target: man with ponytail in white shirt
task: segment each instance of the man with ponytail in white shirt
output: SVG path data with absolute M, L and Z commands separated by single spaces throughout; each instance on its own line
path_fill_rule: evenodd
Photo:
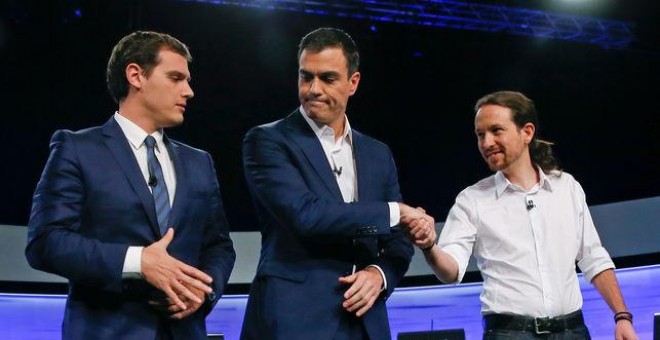
M 479 150 L 489 167 L 495 174 L 463 190 L 457 197 L 436 244 L 436 233 L 427 226 L 413 227 L 410 232 L 423 252 L 427 262 L 440 280 L 446 283 L 460 283 L 466 271 L 470 254 L 475 257 L 484 280 L 481 299 L 484 322 L 484 339 L 591 339 L 584 322 L 581 309 L 583 303 L 575 268 L 576 262 L 586 278 L 595 286 L 614 313 L 616 339 L 637 339 L 632 323 L 632 315 L 626 307 L 613 270 L 614 265 L 607 251 L 603 248 L 587 207 L 584 192 L 580 185 L 570 174 L 560 171 L 551 150 L 552 143 L 537 138 L 538 120 L 534 102 L 519 92 L 501 91 L 484 96 L 476 102 L 475 131 Z

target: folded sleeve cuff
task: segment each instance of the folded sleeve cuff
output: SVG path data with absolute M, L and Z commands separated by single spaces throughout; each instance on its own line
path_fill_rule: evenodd
M 450 245 L 446 247 L 442 247 L 440 244 L 441 249 L 455 260 L 457 264 L 458 268 L 458 273 L 456 281 L 452 282 L 443 282 L 449 284 L 459 284 L 462 280 L 467 270 L 469 260 L 469 256 L 467 257 L 461 255 L 462 251 L 456 250 L 460 247 Z
M 605 248 L 600 247 L 591 251 L 589 255 L 584 257 L 578 262 L 578 266 L 583 273 L 585 278 L 589 282 L 598 274 L 605 270 L 615 268 L 613 261 L 611 259 L 609 254 Z

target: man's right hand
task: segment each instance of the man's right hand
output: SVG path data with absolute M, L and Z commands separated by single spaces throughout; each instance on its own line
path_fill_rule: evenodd
M 207 293 L 211 293 L 213 289 L 209 286 L 213 279 L 203 272 L 176 259 L 167 253 L 167 248 L 174 236 L 174 230 L 170 227 L 166 234 L 158 241 L 143 249 L 141 261 L 142 274 L 146 281 L 163 292 L 173 303 L 177 305 L 183 310 L 187 309 L 186 304 L 179 298 L 179 294 L 191 300 L 201 304 L 203 301 L 185 286 L 189 285 Z
M 437 235 L 433 224 L 424 223 L 420 223 L 420 220 L 415 220 L 409 224 L 408 235 L 413 243 L 421 249 L 429 249 L 434 245 L 437 240 Z
M 414 221 L 417 221 L 425 226 L 434 226 L 435 222 L 433 217 L 427 214 L 424 209 L 420 207 L 416 208 L 411 207 L 403 203 L 398 203 L 400 211 L 400 223 L 410 228 L 410 224 Z

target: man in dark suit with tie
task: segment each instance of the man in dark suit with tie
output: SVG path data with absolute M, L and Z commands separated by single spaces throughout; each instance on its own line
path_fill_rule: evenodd
M 243 159 L 248 187 L 252 195 L 262 234 L 262 249 L 256 276 L 252 284 L 241 335 L 241 339 L 390 339 L 390 333 L 385 302 L 407 270 L 413 253 L 412 245 L 397 226 L 417 220 L 424 224 L 433 223 L 433 219 L 422 211 L 401 203 L 397 173 L 391 152 L 386 145 L 351 128 L 346 113 L 347 100 L 355 93 L 360 79 L 358 50 L 354 42 L 344 31 L 331 28 L 321 28 L 304 36 L 299 47 L 299 98 L 302 106 L 284 119 L 251 129 L 244 138 Z
M 31 267 L 68 278 L 70 288 L 63 323 L 62 334 L 64 339 L 206 339 L 205 318 L 223 292 L 234 264 L 235 257 L 211 155 L 170 139 L 164 133 L 162 129 L 182 124 L 187 100 L 193 97 L 188 66 L 191 57 L 186 45 L 169 35 L 155 32 L 135 32 L 123 38 L 114 48 L 107 67 L 107 86 L 120 108 L 104 125 L 75 132 L 61 129 L 52 136 L 51 153 L 35 192 L 30 219 L 26 255 Z

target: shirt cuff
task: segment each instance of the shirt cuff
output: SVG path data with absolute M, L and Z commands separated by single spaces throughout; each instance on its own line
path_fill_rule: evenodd
M 605 270 L 616 268 L 609 254 L 605 248 L 602 246 L 592 250 L 590 254 L 582 259 L 578 262 L 578 266 L 583 273 L 586 280 L 589 282 L 598 274 Z
M 400 218 L 400 210 L 398 202 L 388 202 L 390 217 L 390 227 L 393 227 L 399 224 Z
M 445 282 L 441 280 L 440 281 L 446 284 L 451 284 L 455 285 L 461 283 L 466 273 L 470 258 L 469 255 L 467 257 L 461 256 L 465 254 L 459 250 L 460 248 L 456 249 L 457 246 L 453 245 L 444 246 L 439 242 L 435 243 L 440 247 L 440 249 L 451 257 L 456 262 L 458 269 L 457 277 L 456 281 L 452 282 Z
M 122 278 L 129 278 L 137 279 L 142 278 L 141 265 L 141 258 L 142 252 L 144 247 L 134 246 L 130 246 L 127 251 L 122 271 Z
M 387 289 L 387 282 L 386 277 L 382 269 L 377 265 L 370 265 L 366 267 L 373 267 L 377 269 L 380 273 L 382 277 L 383 281 L 383 285 L 381 289 L 381 292 Z

